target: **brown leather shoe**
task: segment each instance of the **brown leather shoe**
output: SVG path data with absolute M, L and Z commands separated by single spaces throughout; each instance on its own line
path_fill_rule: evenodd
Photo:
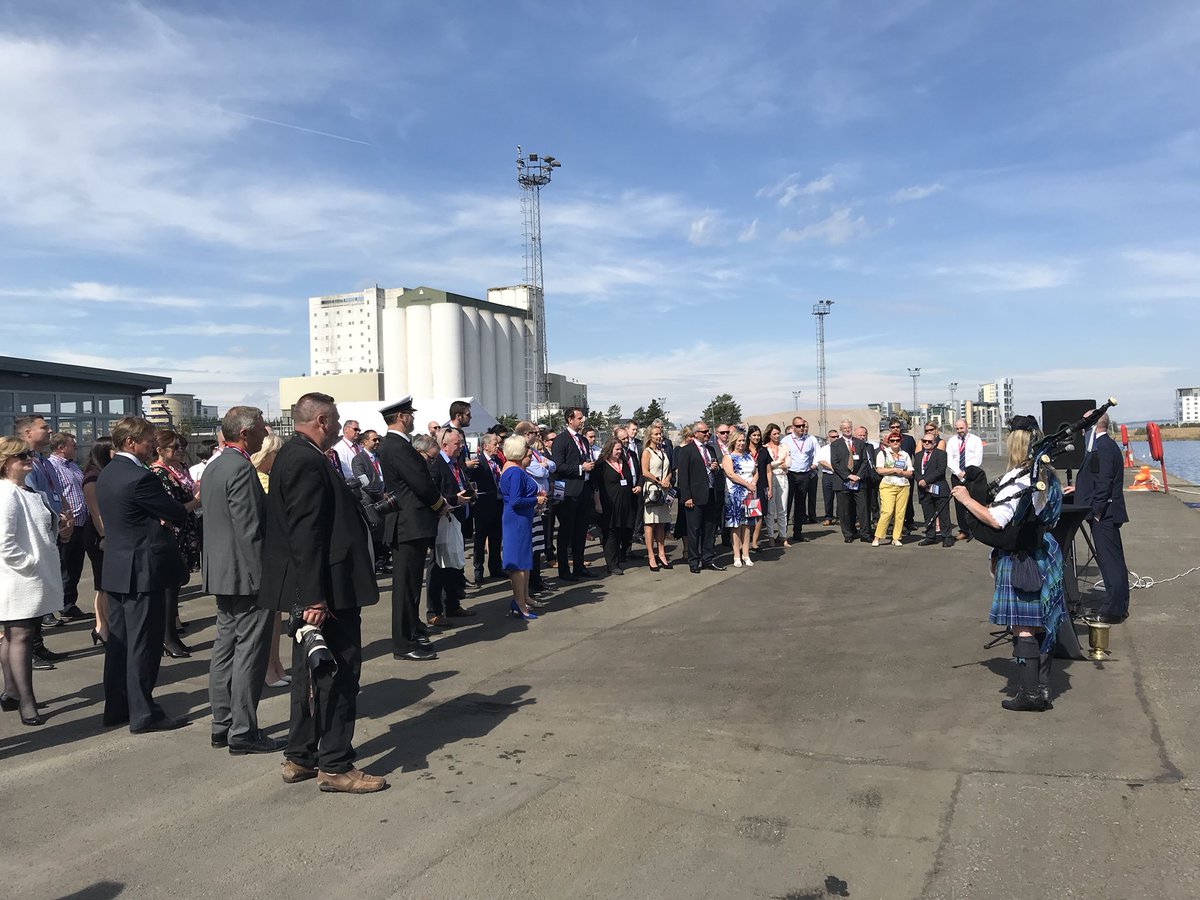
M 382 790 L 388 786 L 386 780 L 379 776 L 369 775 L 353 767 L 349 772 L 334 774 L 319 772 L 317 776 L 319 789 L 324 792 L 336 792 L 356 794 L 372 793 Z
M 304 766 L 290 760 L 285 760 L 282 767 L 282 780 L 289 785 L 317 777 L 318 773 L 317 769 Z
M 427 620 L 427 625 L 438 627 L 449 627 L 451 624 L 446 616 L 440 615 L 429 616 Z

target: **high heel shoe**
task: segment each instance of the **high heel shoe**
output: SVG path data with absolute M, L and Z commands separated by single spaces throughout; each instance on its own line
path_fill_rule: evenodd
M 671 570 L 673 567 L 671 562 L 658 559 L 658 568 L 661 570 Z
M 174 646 L 164 646 L 163 655 L 175 659 L 190 658 L 191 650 L 182 644 Z
M 649 570 L 656 573 L 662 570 L 657 564 L 656 566 L 652 560 L 648 565 Z
M 533 612 L 523 612 L 517 603 L 514 598 L 510 604 L 510 614 L 528 620 L 534 620 L 539 617 Z
M 22 724 L 26 726 L 40 726 L 44 724 L 44 719 L 37 715 L 31 718 L 27 718 L 22 714 L 20 717 Z
M 17 699 L 10 697 L 6 694 L 0 694 L 0 710 L 7 711 L 15 711 L 19 709 L 19 702 Z
M 93 646 L 100 645 L 106 645 L 107 642 L 105 638 L 101 636 L 97 629 L 93 628 L 91 632 L 91 635 Z

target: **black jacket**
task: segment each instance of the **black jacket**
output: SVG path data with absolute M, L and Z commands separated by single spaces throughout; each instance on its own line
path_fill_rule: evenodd
M 568 430 L 564 429 L 554 440 L 551 450 L 551 457 L 557 467 L 553 477 L 564 482 L 564 497 L 569 498 L 577 498 L 591 487 L 586 473 L 581 474 L 580 468 L 583 463 L 591 461 L 590 446 L 582 434 L 579 435 L 588 449 L 588 456 L 583 455 L 575 439 Z
M 188 569 L 173 534 L 161 524 L 162 520 L 181 526 L 188 518 L 187 509 L 167 493 L 158 477 L 144 467 L 123 456 L 114 456 L 111 463 L 102 470 L 96 483 L 96 497 L 105 531 L 104 560 L 100 588 L 113 593 L 126 594 L 157 591 L 179 586 L 188 580 Z
M 486 521 L 500 517 L 503 510 L 503 506 L 499 493 L 499 488 L 497 480 L 482 450 L 475 454 L 479 464 L 473 470 L 474 482 L 477 494 L 473 507 L 473 515 L 477 521 Z M 503 467 L 497 460 L 497 467 Z
M 1080 506 L 1091 507 L 1094 518 L 1122 525 L 1129 520 L 1123 493 L 1124 484 L 1123 461 L 1121 452 L 1116 443 L 1107 433 L 1097 434 L 1092 451 L 1085 453 L 1075 484 L 1075 503 Z
M 853 448 L 853 454 L 860 458 L 856 461 L 852 460 L 844 437 L 840 437 L 834 443 L 831 449 L 831 466 L 835 474 L 834 491 L 844 491 L 843 483 L 853 474 L 863 477 L 869 469 L 868 454 L 866 443 L 856 438 L 852 438 Z
M 426 458 L 412 446 L 411 441 L 393 431 L 388 431 L 380 444 L 377 452 L 386 486 L 396 496 L 398 504 L 393 532 L 385 537 L 388 543 L 394 543 L 434 539 L 437 533 L 438 515 L 445 503 L 434 482 Z
M 460 506 L 457 495 L 460 489 L 451 466 L 440 452 L 433 460 L 430 468 L 436 487 L 447 504 L 452 507 L 452 514 L 460 523 L 466 520 L 465 506 Z M 463 473 L 464 481 L 466 477 L 464 468 Z
M 924 450 L 918 451 L 914 458 L 914 481 L 920 493 L 927 493 L 933 486 L 938 485 L 938 496 L 949 497 L 949 488 L 946 477 L 947 473 L 948 458 L 946 451 L 935 448 L 931 449 L 928 463 L 923 469 Z M 923 479 L 928 487 L 923 488 L 918 484 Z
M 709 471 L 705 464 L 704 459 L 694 441 L 690 441 L 677 449 L 675 457 L 678 468 L 677 483 L 680 503 L 684 503 L 689 499 L 693 500 L 695 506 L 705 506 L 709 501 L 710 493 L 708 475 Z M 716 480 L 714 476 L 714 491 L 716 486 Z
M 369 606 L 377 602 L 379 597 L 371 556 L 369 529 L 359 502 L 327 458 L 310 439 L 298 433 L 282 446 L 271 470 L 265 512 L 261 591 L 258 596 L 259 607 L 289 611 L 294 605 L 305 606 L 324 601 L 332 610 Z

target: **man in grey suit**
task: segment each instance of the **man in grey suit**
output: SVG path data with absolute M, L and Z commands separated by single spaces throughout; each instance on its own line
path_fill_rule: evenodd
M 249 456 L 260 449 L 267 433 L 261 410 L 251 406 L 234 406 L 224 416 L 221 427 L 227 446 L 206 466 L 202 488 L 205 513 L 205 540 L 202 568 L 204 589 L 217 597 L 216 636 L 212 652 L 209 686 L 213 719 L 211 743 L 214 748 L 228 747 L 230 755 L 280 752 L 284 743 L 265 736 L 258 727 L 257 707 L 263 692 L 275 611 L 255 605 L 260 587 L 265 495 Z

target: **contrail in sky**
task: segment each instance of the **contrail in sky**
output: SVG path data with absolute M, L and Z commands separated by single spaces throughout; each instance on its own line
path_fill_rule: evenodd
M 221 108 L 222 112 L 252 120 L 281 127 L 287 128 L 315 135 L 322 136 L 342 141 L 367 146 L 372 146 L 369 142 L 312 129 L 297 125 Z

